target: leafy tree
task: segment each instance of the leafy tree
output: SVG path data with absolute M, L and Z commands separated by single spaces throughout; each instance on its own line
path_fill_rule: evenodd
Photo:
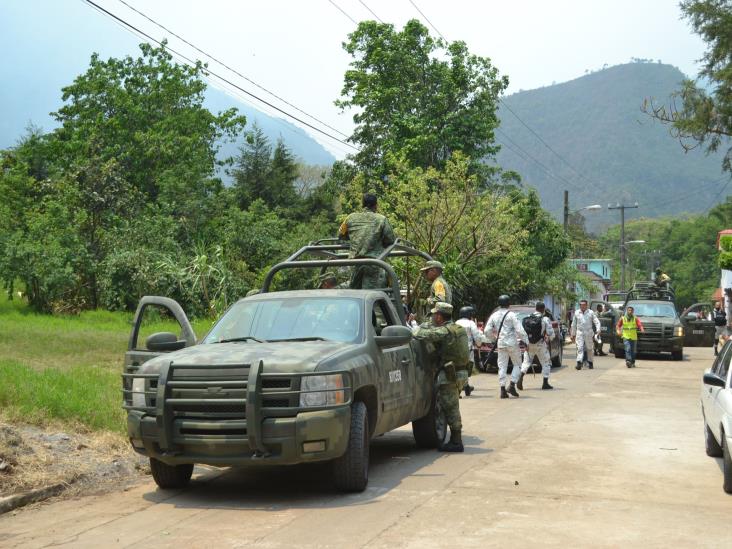
M 470 54 L 464 42 L 457 41 L 447 44 L 442 40 L 431 37 L 426 27 L 416 20 L 410 20 L 400 32 L 394 26 L 373 21 L 362 21 L 343 47 L 354 58 L 345 74 L 344 85 L 337 106 L 357 110 L 353 117 L 356 128 L 350 140 L 362 148 L 355 156 L 357 164 L 378 178 L 388 173 L 386 161 L 388 153 L 401 153 L 413 167 L 443 169 L 454 151 L 460 151 L 470 159 L 472 170 L 478 169 L 481 159 L 492 157 L 498 149 L 494 143 L 494 131 L 499 122 L 496 116 L 496 105 L 499 95 L 508 85 L 508 78 L 499 76 L 489 59 Z
M 709 152 L 715 151 L 732 136 L 732 42 L 729 30 L 732 26 L 732 3 L 728 0 L 685 0 L 680 3 L 682 14 L 691 23 L 693 30 L 707 43 L 708 48 L 703 57 L 703 65 L 696 80 L 685 80 L 680 90 L 673 95 L 669 105 L 658 105 L 648 99 L 644 104 L 644 110 L 658 120 L 670 125 L 672 132 L 687 150 L 699 146 L 705 146 Z M 732 171 L 732 146 L 726 152 L 723 161 L 723 170 Z

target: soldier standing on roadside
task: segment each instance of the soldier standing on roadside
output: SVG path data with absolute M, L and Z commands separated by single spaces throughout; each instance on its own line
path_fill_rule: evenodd
M 449 303 L 437 302 L 431 312 L 431 320 L 414 329 L 414 338 L 430 342 L 435 345 L 439 357 L 438 390 L 440 404 L 445 413 L 450 430 L 450 441 L 439 449 L 448 452 L 463 452 L 464 448 L 461 437 L 462 425 L 459 407 L 459 394 L 468 379 L 469 360 L 468 355 L 468 335 L 463 327 L 451 321 L 453 308 Z
M 442 275 L 444 268 L 442 263 L 433 260 L 426 262 L 424 266 L 420 270 L 428 281 L 431 282 L 430 295 L 427 300 L 428 305 L 433 306 L 438 302 L 443 302 L 452 303 L 452 293 L 450 287 Z
M 595 333 L 599 333 L 601 329 L 599 320 L 593 311 L 589 309 L 587 300 L 580 300 L 580 308 L 575 311 L 572 321 L 570 332 L 572 342 L 576 342 L 577 348 L 576 369 L 581 370 L 584 363 L 586 360 L 589 369 L 593 369 L 592 351 L 594 344 Z
M 396 239 L 393 229 L 385 216 L 377 213 L 377 198 L 375 194 L 365 193 L 362 200 L 363 210 L 349 214 L 339 228 L 338 238 L 350 241 L 349 258 L 378 258 L 388 246 L 394 243 Z M 382 288 L 386 287 L 386 274 L 380 267 L 369 265 L 362 265 L 355 269 L 352 277 L 350 287 L 367 289 Z

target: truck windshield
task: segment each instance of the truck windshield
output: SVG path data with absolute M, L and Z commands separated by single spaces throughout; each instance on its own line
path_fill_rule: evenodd
M 360 300 L 351 298 L 304 297 L 306 298 L 278 298 L 241 301 L 234 305 L 217 323 L 205 339 L 204 343 L 217 343 L 231 341 L 237 341 L 255 345 L 259 342 L 276 340 L 305 341 L 330 340 L 344 342 L 354 342 L 362 340 L 362 308 Z
M 642 319 L 644 317 L 658 317 L 673 318 L 677 315 L 672 304 L 666 303 L 637 303 L 631 302 L 627 305 L 633 307 L 635 312 L 634 314 Z

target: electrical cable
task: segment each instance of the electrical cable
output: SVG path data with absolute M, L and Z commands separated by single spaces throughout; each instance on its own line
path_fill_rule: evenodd
M 212 75 L 249 96 L 290 118 L 331 139 L 341 143 L 359 152 L 359 148 L 309 123 L 245 89 L 228 79 L 205 67 L 204 72 L 208 75 Z M 125 28 L 130 29 L 150 40 L 174 54 L 178 56 L 192 66 L 197 66 L 196 62 L 161 42 L 110 11 L 100 6 L 91 0 L 81 0 L 89 5 L 122 24 Z
M 448 42 L 448 41 L 440 31 L 439 31 L 419 8 L 415 3 L 413 0 L 409 0 L 409 1 L 415 9 L 424 19 L 441 38 L 446 42 Z
M 360 3 L 377 19 L 380 23 L 384 24 L 384 22 L 363 0 L 359 0 Z
M 330 4 L 331 4 L 337 9 L 345 16 L 349 19 L 356 25 L 358 26 L 358 22 L 353 18 L 346 12 L 341 8 L 332 0 L 328 0 Z
M 293 104 L 287 100 L 249 78 L 213 55 L 204 51 L 189 41 L 128 3 L 124 0 L 117 0 L 122 4 L 172 36 L 174 37 L 233 73 L 292 108 L 314 120 L 323 126 L 347 138 L 349 136 L 343 132 L 335 128 Z

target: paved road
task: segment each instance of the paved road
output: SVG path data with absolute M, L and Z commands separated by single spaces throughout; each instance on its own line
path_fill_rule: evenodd
M 688 349 L 683 363 L 644 358 L 632 371 L 612 357 L 597 359 L 594 371 L 565 368 L 554 374 L 555 392 L 539 391 L 540 377 L 528 378 L 520 400 L 498 400 L 495 375 L 476 377 L 477 392 L 461 402 L 465 426 L 466 454 L 451 455 L 415 450 L 409 427 L 373 441 L 370 486 L 362 495 L 340 495 L 329 488 L 328 469 L 320 466 L 252 473 L 203 469 L 187 491 L 159 492 L 152 482 L 120 493 L 51 503 L 0 517 L 0 547 L 151 547 L 204 548 L 233 547 L 478 547 L 504 545 L 581 546 L 732 546 L 732 528 L 728 525 L 732 500 L 722 492 L 721 460 L 705 457 L 698 399 L 701 373 L 712 361 L 711 349 Z

